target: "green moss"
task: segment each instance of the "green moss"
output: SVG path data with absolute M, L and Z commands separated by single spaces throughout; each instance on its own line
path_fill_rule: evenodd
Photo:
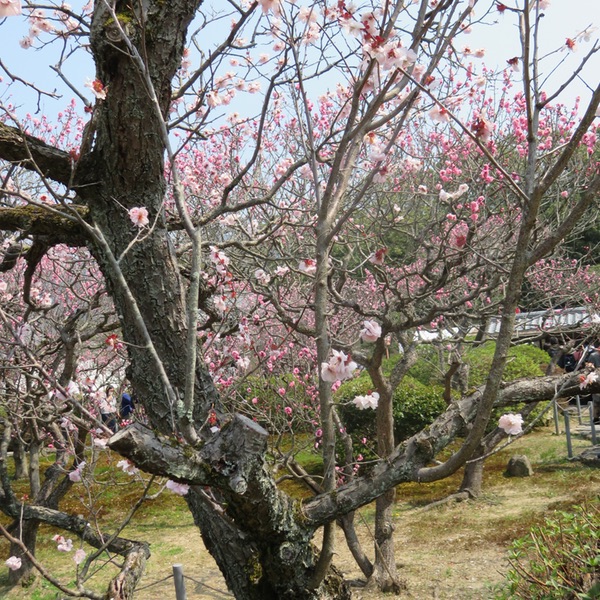
M 263 575 L 262 568 L 257 555 L 253 554 L 251 558 L 247 562 L 245 570 L 247 574 L 249 579 L 253 585 L 257 585 L 260 581 Z

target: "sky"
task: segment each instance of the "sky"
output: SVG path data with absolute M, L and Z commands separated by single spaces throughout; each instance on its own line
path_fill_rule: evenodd
M 42 97 L 20 85 L 13 86 L 11 100 L 17 106 L 19 114 L 30 113 L 47 113 L 50 118 L 65 107 L 74 94 L 60 81 L 49 67 L 58 63 L 61 51 L 68 50 L 56 43 L 41 50 L 32 48 L 23 51 L 18 42 L 27 34 L 28 26 L 25 17 L 11 17 L 0 21 L 0 59 L 11 72 L 34 82 L 39 87 L 49 91 L 58 91 L 63 97 L 57 101 Z M 551 0 L 549 8 L 543 12 L 543 53 L 562 47 L 562 51 L 551 55 L 547 61 L 541 64 L 543 73 L 546 65 L 561 63 L 549 81 L 548 90 L 555 89 L 560 81 L 573 72 L 579 59 L 591 48 L 593 42 L 579 42 L 576 52 L 568 51 L 565 42 L 567 38 L 574 38 L 586 28 L 600 25 L 600 0 Z M 489 16 L 468 35 L 462 35 L 456 46 L 467 45 L 473 49 L 486 48 L 485 64 L 490 67 L 506 67 L 506 61 L 519 53 L 513 15 L 492 10 Z M 85 80 L 94 78 L 94 67 L 88 54 L 81 52 L 67 61 L 65 73 L 80 92 L 91 98 L 91 94 L 84 86 Z M 590 93 L 584 82 L 586 80 L 592 85 L 596 84 L 600 70 L 600 56 L 596 55 L 571 90 L 560 97 L 561 101 L 571 106 L 577 96 L 588 98 Z M 86 2 L 75 0 L 70 3 L 74 11 L 80 9 Z M 7 96 L 0 84 L 0 101 L 7 102 Z M 502 0 L 509 6 L 520 0 Z M 591 38 L 596 39 L 600 31 L 596 31 Z M 330 83 L 330 79 L 323 83 L 323 88 Z M 7 75 L 0 73 L 5 80 Z

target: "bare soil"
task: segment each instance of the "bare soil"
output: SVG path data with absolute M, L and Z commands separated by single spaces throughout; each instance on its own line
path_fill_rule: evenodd
M 437 486 L 413 484 L 399 487 L 395 518 L 398 570 L 407 587 L 400 598 L 419 600 L 489 600 L 494 597 L 490 586 L 501 582 L 508 566 L 507 549 L 512 540 L 525 535 L 531 525 L 541 522 L 552 511 L 566 509 L 573 504 L 598 494 L 600 487 L 600 471 L 582 466 L 579 462 L 567 461 L 564 437 L 553 435 L 549 428 L 518 441 L 488 461 L 482 496 L 477 500 L 443 505 L 437 508 L 427 509 L 430 502 L 448 497 L 457 488 L 461 478 L 460 473 Z M 198 534 L 194 526 L 173 535 L 173 544 L 193 550 L 191 556 L 186 550 L 181 557 L 185 574 L 194 580 L 187 580 L 188 598 L 196 600 L 231 598 L 220 573 L 203 547 L 198 549 Z M 392 596 L 361 588 L 364 581 L 343 541 L 343 535 L 340 530 L 336 565 L 355 586 L 352 593 L 355 600 L 383 600 Z M 509 456 L 522 453 L 529 457 L 535 470 L 532 477 L 519 479 L 507 478 L 503 475 Z M 373 551 L 372 535 L 373 507 L 365 507 L 356 521 L 363 546 Z M 154 587 L 139 591 L 139 600 L 161 600 L 172 595 L 172 579 L 160 591 Z M 165 573 L 165 564 L 150 566 L 144 581 L 150 583 Z M 591 446 L 589 441 L 575 440 L 575 454 Z

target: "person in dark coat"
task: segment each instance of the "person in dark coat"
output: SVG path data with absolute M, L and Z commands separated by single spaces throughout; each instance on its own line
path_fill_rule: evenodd
M 121 419 L 129 419 L 134 411 L 134 403 L 132 398 L 129 393 L 123 393 L 121 399 L 121 405 L 119 413 Z
M 600 354 L 598 341 L 588 349 L 588 353 L 585 359 L 585 366 L 597 369 L 600 367 Z M 597 423 L 600 422 L 600 394 L 595 393 L 590 396 L 593 404 L 593 421 Z

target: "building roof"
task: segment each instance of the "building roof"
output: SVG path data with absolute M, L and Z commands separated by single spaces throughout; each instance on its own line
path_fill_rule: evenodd
M 594 323 L 600 323 L 600 315 L 590 311 L 587 307 L 573 307 L 575 308 L 553 309 L 542 311 L 536 311 L 516 314 L 515 333 L 525 336 L 533 335 L 545 332 L 570 331 L 577 330 L 585 326 Z M 486 331 L 488 335 L 497 335 L 500 329 L 501 317 L 493 317 L 489 320 Z

